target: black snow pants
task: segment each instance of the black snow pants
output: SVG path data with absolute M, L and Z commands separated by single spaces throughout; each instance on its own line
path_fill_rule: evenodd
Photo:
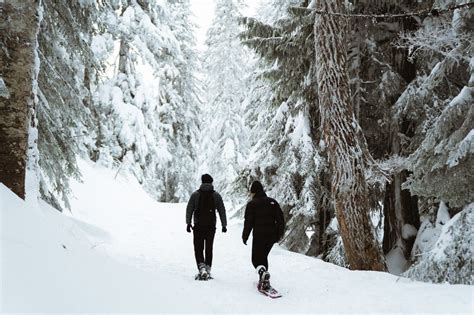
M 268 270 L 268 256 L 273 246 L 274 242 L 274 240 L 270 239 L 262 239 L 253 237 L 252 250 L 252 262 L 255 268 L 259 266 L 265 266 L 266 270 Z
M 199 268 L 200 264 L 205 264 L 210 267 L 212 266 L 213 250 L 213 245 L 216 228 L 215 226 L 198 226 L 200 225 L 194 227 L 193 231 L 194 231 L 193 235 L 194 237 L 193 241 L 194 245 L 195 257 L 198 268 Z M 205 251 L 205 256 L 203 255 Z

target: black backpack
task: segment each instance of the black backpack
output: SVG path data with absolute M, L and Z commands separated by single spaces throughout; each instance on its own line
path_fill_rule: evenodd
M 197 217 L 196 223 L 201 226 L 216 226 L 216 220 L 215 209 L 216 209 L 214 197 L 214 191 L 204 191 L 198 190 L 199 196 L 198 207 L 196 211 L 196 219 Z

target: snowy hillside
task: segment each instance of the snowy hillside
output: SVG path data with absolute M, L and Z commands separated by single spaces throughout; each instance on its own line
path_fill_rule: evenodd
M 82 183 L 73 182 L 71 186 L 73 193 L 71 215 L 62 214 L 43 203 L 23 202 L 0 183 L 1 237 L 1 313 L 20 312 L 203 312 L 207 313 L 250 312 L 290 313 L 301 312 L 385 312 L 472 313 L 472 287 L 464 285 L 438 285 L 416 282 L 384 273 L 350 271 L 307 256 L 293 253 L 276 246 L 270 254 L 270 268 L 273 285 L 283 293 L 283 299 L 272 300 L 257 293 L 254 287 L 256 276 L 250 262 L 250 246 L 244 246 L 241 241 L 241 222 L 231 221 L 228 234 L 217 232 L 214 251 L 213 281 L 199 282 L 194 280 L 195 269 L 191 235 L 185 232 L 184 205 L 157 203 L 146 194 L 136 180 L 119 175 L 114 171 L 98 167 L 88 162 L 79 162 L 84 178 Z

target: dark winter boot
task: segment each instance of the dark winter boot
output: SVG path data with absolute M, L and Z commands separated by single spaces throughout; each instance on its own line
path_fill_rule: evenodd
M 259 275 L 259 283 L 258 285 L 259 289 L 266 290 L 270 288 L 270 283 L 269 278 L 270 280 L 270 275 L 269 273 L 264 266 L 258 266 L 257 269 L 257 271 Z

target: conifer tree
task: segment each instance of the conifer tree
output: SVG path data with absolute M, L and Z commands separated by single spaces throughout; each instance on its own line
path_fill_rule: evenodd
M 178 72 L 175 78 L 166 83 L 177 97 L 170 95 L 173 115 L 169 117 L 174 131 L 167 134 L 167 141 L 171 144 L 172 158 L 168 163 L 165 172 L 166 184 L 166 195 L 162 195 L 161 200 L 169 202 L 186 201 L 196 184 L 196 172 L 198 164 L 197 144 L 199 140 L 200 128 L 199 118 L 201 114 L 201 102 L 197 94 L 201 91 L 200 81 L 196 77 L 199 67 L 198 54 L 195 47 L 196 43 L 194 35 L 195 25 L 191 22 L 190 0 L 169 0 L 170 6 L 170 18 L 168 24 L 178 44 L 179 49 L 170 60 Z
M 291 250 L 318 255 L 325 251 L 326 237 L 325 232 L 331 216 L 331 210 L 325 182 L 325 159 L 319 154 L 318 141 L 318 115 L 316 99 L 316 86 L 314 82 L 314 46 L 313 27 L 314 19 L 309 10 L 289 10 L 292 5 L 308 6 L 302 1 L 278 1 L 277 6 L 281 9 L 276 11 L 272 1 L 261 9 L 262 18 L 246 18 L 242 20 L 247 29 L 241 36 L 244 44 L 253 49 L 261 59 L 252 78 L 253 83 L 246 100 L 246 120 L 251 129 L 251 152 L 246 166 L 239 177 L 240 190 L 246 190 L 252 179 L 260 179 L 268 188 L 269 194 L 278 197 L 287 218 L 287 231 L 282 243 Z M 315 231 L 309 239 L 307 235 L 308 228 Z
M 189 178 L 195 168 L 194 155 L 194 142 L 197 135 L 196 112 L 198 105 L 195 93 L 196 82 L 193 76 L 195 64 L 194 53 L 192 49 L 192 26 L 189 22 L 189 1 L 169 1 L 160 3 L 156 1 L 130 1 L 121 8 L 120 14 L 108 18 L 109 24 L 109 36 L 101 36 L 107 48 L 115 38 L 120 39 L 120 51 L 116 74 L 99 86 L 96 94 L 96 102 L 99 106 L 98 114 L 103 126 L 100 138 L 99 161 L 109 166 L 116 165 L 122 170 L 127 170 L 132 172 L 152 196 L 161 201 L 174 201 L 183 200 L 190 190 L 191 182 Z
M 87 155 L 89 150 L 93 145 L 97 123 L 91 116 L 94 106 L 92 98 L 93 88 L 101 71 L 102 66 L 94 55 L 94 51 L 91 46 L 93 37 L 103 26 L 102 15 L 111 10 L 107 1 L 97 5 L 93 2 L 83 1 L 62 1 L 43 0 L 43 19 L 38 37 L 41 65 L 39 72 L 38 138 L 40 187 L 42 198 L 58 209 L 68 208 L 70 191 L 69 180 L 73 178 L 80 178 L 80 173 L 77 164 L 77 156 Z
M 360 142 L 361 129 L 354 115 L 350 97 L 349 79 L 347 68 L 347 55 L 345 43 L 347 31 L 347 25 L 345 19 L 327 15 L 316 14 L 314 29 L 317 69 L 316 73 L 318 88 L 318 95 L 324 143 L 327 148 L 332 177 L 331 193 L 346 254 L 351 269 L 372 270 L 386 270 L 384 259 L 380 248 L 376 241 L 374 231 L 369 215 L 368 190 L 364 170 L 369 166 L 366 158 L 368 154 L 365 144 Z M 342 12 L 343 8 L 342 0 L 330 1 L 323 0 L 318 3 L 317 9 L 329 12 Z
M 249 76 L 248 75 L 252 62 L 252 57 L 245 47 L 241 44 L 238 36 L 241 31 L 239 20 L 241 16 L 240 9 L 242 5 L 241 0 L 220 0 L 216 2 L 214 21 L 207 32 L 206 45 L 206 50 L 203 55 L 203 64 L 206 98 L 205 116 L 202 133 L 202 148 L 204 152 L 201 164 L 201 171 L 214 174 L 217 187 L 225 192 L 231 192 L 230 185 L 236 177 L 244 162 L 244 158 L 248 151 L 248 131 L 243 118 L 243 102 L 247 89 Z

